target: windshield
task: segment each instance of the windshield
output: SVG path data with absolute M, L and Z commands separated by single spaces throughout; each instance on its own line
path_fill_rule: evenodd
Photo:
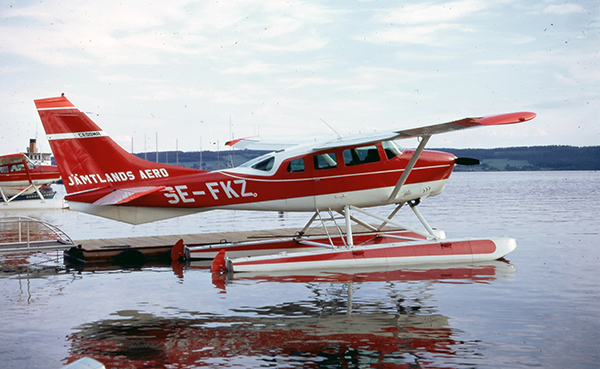
M 401 148 L 399 146 L 398 147 L 394 141 L 384 141 L 383 140 L 382 145 L 385 151 L 386 155 L 388 159 L 391 159 L 401 154 L 402 152 Z

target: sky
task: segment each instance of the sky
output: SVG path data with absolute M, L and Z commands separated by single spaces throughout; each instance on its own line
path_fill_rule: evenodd
M 600 146 L 600 1 L 566 1 L 562 0 L 354 1 L 213 0 L 199 1 L 88 1 L 0 0 L 0 154 L 24 151 L 30 139 L 35 137 L 42 152 L 50 149 L 32 100 L 64 94 L 124 148 L 134 152 L 174 150 L 191 151 L 224 149 L 223 143 L 233 137 L 260 136 L 264 141 L 293 142 L 412 127 L 486 115 L 518 111 L 535 111 L 539 116 L 530 122 L 509 126 L 481 128 L 433 136 L 427 147 L 478 148 L 541 145 Z M 417 141 L 406 140 L 401 146 L 414 147 Z

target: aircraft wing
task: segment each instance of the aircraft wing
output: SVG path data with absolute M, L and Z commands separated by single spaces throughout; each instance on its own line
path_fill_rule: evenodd
M 483 117 L 475 118 L 466 118 L 456 121 L 409 129 L 394 131 L 398 134 L 398 138 L 406 138 L 427 136 L 435 134 L 453 131 L 468 128 L 480 126 L 500 125 L 524 122 L 535 118 L 536 114 L 531 112 L 517 112 L 515 113 L 510 113 Z
M 321 150 L 344 146 L 367 144 L 373 143 L 385 140 L 392 140 L 416 137 L 430 136 L 436 134 L 464 129 L 473 127 L 510 124 L 524 122 L 534 118 L 537 114 L 530 112 L 516 112 L 511 113 L 474 118 L 466 118 L 450 122 L 393 131 L 381 132 L 377 132 L 370 134 L 356 135 L 345 137 L 327 142 L 314 147 L 313 150 Z
M 5 166 L 15 164 L 21 164 L 26 161 L 26 156 L 22 153 L 17 153 L 15 154 L 11 154 L 0 156 L 0 164 L 1 166 Z
M 129 202 L 141 197 L 157 192 L 164 190 L 166 186 L 145 186 L 143 187 L 134 187 L 121 189 L 117 189 L 97 200 L 92 205 L 121 205 Z

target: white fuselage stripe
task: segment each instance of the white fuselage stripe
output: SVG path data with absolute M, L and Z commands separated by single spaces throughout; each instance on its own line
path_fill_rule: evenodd
M 54 107 L 42 108 L 38 108 L 37 111 L 43 111 L 58 110 L 73 109 L 77 109 L 76 107 L 72 106 L 67 106 L 65 107 Z

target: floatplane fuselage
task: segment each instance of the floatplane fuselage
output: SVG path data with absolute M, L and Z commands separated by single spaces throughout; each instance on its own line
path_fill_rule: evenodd
M 307 212 L 333 211 L 346 213 L 350 206 L 354 209 L 418 201 L 441 193 L 457 161 L 454 155 L 437 151 L 423 150 L 431 135 L 471 127 L 517 123 L 535 118 L 535 113 L 523 112 L 465 119 L 422 127 L 347 137 L 323 142 L 292 146 L 269 153 L 234 168 L 214 171 L 206 171 L 146 161 L 126 152 L 86 115 L 78 109 L 65 97 L 34 100 L 61 173 L 67 194 L 66 199 L 72 209 L 132 224 L 139 224 L 214 209 Z M 418 136 L 421 140 L 416 150 L 400 149 L 396 140 Z M 235 140 L 227 144 L 242 146 L 250 140 Z
M 57 166 L 51 165 L 34 165 L 24 153 L 14 153 L 0 156 L 0 196 L 5 204 L 9 203 L 20 196 L 36 193 L 42 201 L 44 198 L 39 189 L 43 186 L 51 184 L 60 180 L 60 174 Z

